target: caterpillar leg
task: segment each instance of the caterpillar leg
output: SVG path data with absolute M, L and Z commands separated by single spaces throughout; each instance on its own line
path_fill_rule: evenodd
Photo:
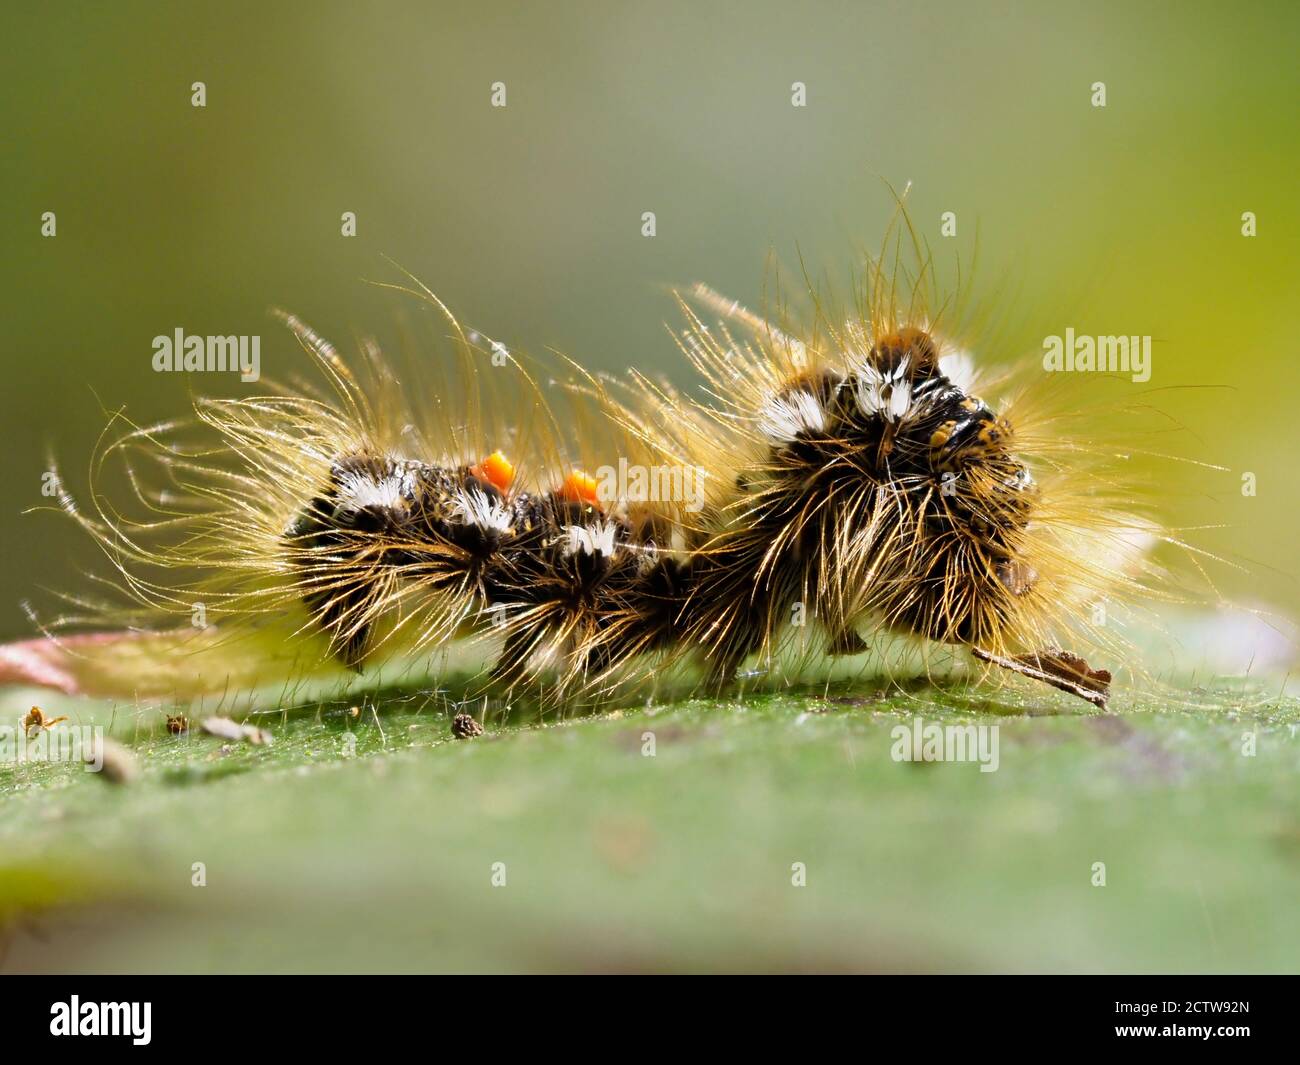
M 331 649 L 348 668 L 359 674 L 363 671 L 372 625 L 365 619 L 371 605 L 367 600 L 371 597 L 364 587 L 354 587 L 346 590 L 307 596 L 303 598 L 316 623 L 330 638 Z
M 506 638 L 501 652 L 490 671 L 489 677 L 492 684 L 508 690 L 513 689 L 528 680 L 530 676 L 528 664 L 539 648 L 539 634 L 529 630 L 510 633 Z
M 844 628 L 833 634 L 826 648 L 826 653 L 831 656 L 853 656 L 866 653 L 870 646 L 854 629 Z

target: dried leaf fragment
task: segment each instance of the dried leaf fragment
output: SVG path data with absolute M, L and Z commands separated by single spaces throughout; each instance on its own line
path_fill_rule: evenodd
M 21 724 L 26 734 L 30 736 L 34 728 L 38 732 L 51 728 L 53 725 L 69 720 L 66 715 L 53 718 L 46 715 L 42 709 L 36 706 L 32 706 L 29 712 L 21 718 Z
M 250 725 L 240 724 L 227 717 L 207 717 L 202 720 L 201 727 L 204 732 L 221 739 L 246 742 L 256 746 L 271 745 L 273 737 L 269 731 Z
M 1112 675 L 1108 670 L 1092 670 L 1082 657 L 1061 649 L 1051 649 L 1011 656 L 1004 656 L 972 647 L 972 654 L 979 659 L 1074 695 L 1101 709 L 1106 709 Z

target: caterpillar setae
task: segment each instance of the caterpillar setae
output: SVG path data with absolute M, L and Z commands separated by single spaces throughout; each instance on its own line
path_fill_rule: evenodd
M 368 344 L 352 365 L 296 316 L 280 314 L 320 373 L 324 388 L 281 389 L 253 398 L 197 401 L 193 423 L 130 428 L 102 447 L 94 466 L 122 458 L 144 511 L 126 513 L 94 489 L 90 508 L 63 503 L 115 563 L 115 584 L 135 603 L 134 626 L 158 633 L 202 603 L 225 635 L 268 627 L 304 661 L 364 671 L 394 655 L 429 654 L 460 637 L 493 641 L 489 684 L 506 693 L 544 674 L 563 699 L 599 698 L 671 665 L 694 667 L 711 687 L 726 687 L 748 663 L 770 663 L 793 643 L 834 657 L 863 653 L 884 633 L 902 634 L 1052 685 L 1104 706 L 1111 677 L 1082 657 L 1123 655 L 1116 635 L 1089 619 L 1089 603 L 1145 595 L 1154 582 L 1146 551 L 1157 535 L 1150 521 L 1133 513 L 1132 492 L 1097 456 L 1026 414 L 1006 383 L 982 384 L 969 355 L 949 336 L 929 270 L 903 271 L 887 249 L 871 261 L 848 314 L 820 304 L 802 329 L 751 312 L 701 286 L 677 294 L 685 324 L 673 334 L 703 386 L 688 392 L 635 372 L 622 380 L 589 374 L 573 363 L 538 368 L 468 330 L 419 283 L 392 285 L 430 302 L 447 321 L 457 358 L 435 385 L 398 373 Z M 203 651 L 181 668 L 200 669 Z

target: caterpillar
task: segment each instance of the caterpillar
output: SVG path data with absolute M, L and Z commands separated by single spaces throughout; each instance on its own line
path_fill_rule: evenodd
M 193 422 L 129 427 L 100 447 L 91 473 L 120 458 L 144 513 L 129 515 L 94 489 L 87 510 L 65 495 L 63 505 L 115 563 L 113 585 L 133 603 L 132 626 L 157 633 L 203 604 L 225 635 L 267 627 L 305 660 L 363 673 L 396 654 L 430 654 L 460 638 L 493 640 L 488 686 L 508 693 L 546 674 L 560 699 L 599 698 L 673 666 L 695 669 L 711 689 L 731 685 L 747 662 L 769 663 L 794 642 L 832 657 L 863 654 L 883 632 L 973 654 L 983 670 L 1023 675 L 1104 706 L 1111 677 L 1087 658 L 1125 654 L 1117 635 L 1088 619 L 1088 604 L 1150 593 L 1155 526 L 1134 512 L 1132 489 L 1079 445 L 1024 417 L 1014 391 L 976 373 L 972 358 L 946 330 L 946 307 L 932 296 L 932 270 L 905 272 L 886 250 L 872 258 L 849 313 L 817 304 L 811 322 L 799 328 L 727 301 L 702 284 L 676 294 L 684 322 L 672 335 L 702 385 L 692 393 L 635 371 L 620 380 L 587 372 L 575 362 L 536 366 L 464 327 L 430 290 L 414 280 L 388 285 L 429 303 L 448 325 L 456 357 L 434 385 L 397 371 L 368 343 L 353 364 L 295 315 L 278 313 L 318 371 L 319 382 L 248 398 L 197 401 Z M 615 468 L 643 473 L 667 491 L 630 490 L 609 473 Z

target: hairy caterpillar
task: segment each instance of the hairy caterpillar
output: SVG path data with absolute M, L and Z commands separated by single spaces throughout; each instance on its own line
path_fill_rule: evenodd
M 489 680 L 506 691 L 545 671 L 561 697 L 599 696 L 668 664 L 695 662 L 713 687 L 728 684 L 747 660 L 770 661 L 794 633 L 818 632 L 821 651 L 833 656 L 863 653 L 872 633 L 889 631 L 973 652 L 977 658 L 1105 705 L 1110 676 L 1063 647 L 1121 655 L 1118 637 L 1088 619 L 1088 604 L 1145 591 L 1153 526 L 1132 513 L 1131 492 L 1075 445 L 1020 419 L 1017 403 L 987 403 L 968 356 L 947 338 L 925 266 L 911 277 L 883 253 L 872 261 L 852 312 L 839 316 L 819 306 L 810 325 L 795 333 L 699 287 L 678 297 L 686 322 L 675 339 L 704 382 L 702 398 L 634 372 L 622 382 L 594 376 L 569 363 L 563 387 L 548 394 L 535 371 L 501 347 L 466 331 L 428 289 L 392 285 L 434 304 L 450 325 L 458 363 L 434 387 L 396 374 L 370 345 L 355 368 L 298 318 L 282 315 L 329 387 L 196 403 L 200 444 L 189 443 L 182 425 L 132 427 L 97 456 L 123 458 L 145 513 L 128 515 L 94 491 L 89 513 L 66 498 L 63 506 L 101 543 L 137 609 L 134 625 L 156 631 L 201 603 L 226 634 L 265 626 L 304 650 L 298 662 L 327 660 L 360 672 L 394 654 L 425 654 L 463 636 L 491 637 L 498 645 Z M 699 498 L 618 497 L 589 471 L 611 465 L 703 472 Z M 510 369 L 514 392 L 485 401 L 498 366 Z

